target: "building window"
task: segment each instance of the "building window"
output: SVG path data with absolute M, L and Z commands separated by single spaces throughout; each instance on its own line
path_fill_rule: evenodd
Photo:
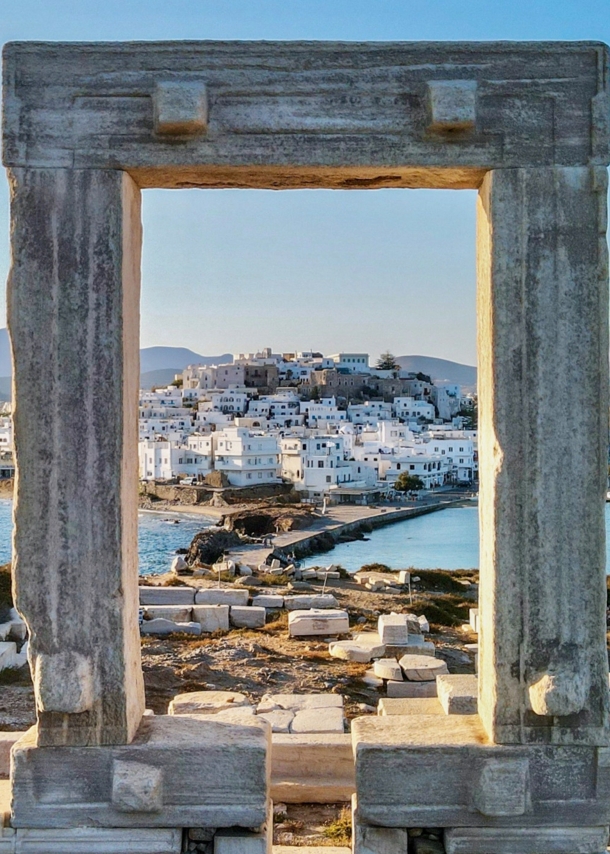
M 332 479 L 331 480 L 331 476 L 326 476 L 326 482 L 329 483 L 330 483 Z
M 323 468 L 324 466 L 324 462 L 321 460 L 319 460 L 318 463 L 318 468 Z

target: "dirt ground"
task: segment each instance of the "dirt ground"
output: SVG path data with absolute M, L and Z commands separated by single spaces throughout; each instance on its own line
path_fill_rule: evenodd
M 235 629 L 226 633 L 202 637 L 180 635 L 164 638 L 142 637 L 142 654 L 147 706 L 158 714 L 164 714 L 172 697 L 181 692 L 210 689 L 241 691 L 255 702 L 266 693 L 312 693 L 332 691 L 344 695 L 347 720 L 357 715 L 374 711 L 382 692 L 365 681 L 370 665 L 347 662 L 330 657 L 325 638 L 288 638 L 287 613 L 279 610 L 262 630 Z M 421 582 L 414 583 L 412 601 L 408 594 L 370 592 L 350 579 L 328 581 L 326 588 L 350 614 L 350 626 L 355 629 L 375 630 L 379 614 L 392 611 L 425 614 L 431 622 L 430 638 L 436 645 L 436 656 L 447 661 L 451 673 L 474 673 L 474 656 L 463 645 L 476 642 L 476 635 L 460 626 L 468 620 L 468 608 L 476 603 L 478 574 L 471 572 L 421 571 Z M 0 674 L 0 729 L 23 730 L 35 722 L 34 699 L 28 667 L 18 671 L 6 671 Z M 303 591 L 265 586 L 260 592 L 296 593 Z M 185 579 L 185 583 L 212 586 L 209 581 Z M 323 584 L 310 585 L 315 592 L 322 592 Z M 156 585 L 168 580 L 168 576 L 155 578 Z

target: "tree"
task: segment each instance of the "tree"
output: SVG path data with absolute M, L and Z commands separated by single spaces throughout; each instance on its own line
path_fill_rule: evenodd
M 376 364 L 376 368 L 379 370 L 394 371 L 400 370 L 400 366 L 391 352 L 387 351 L 381 354 Z
M 418 491 L 424 488 L 424 483 L 418 476 L 412 475 L 406 472 L 402 472 L 398 477 L 395 483 L 394 488 L 398 491 L 406 492 L 411 491 Z

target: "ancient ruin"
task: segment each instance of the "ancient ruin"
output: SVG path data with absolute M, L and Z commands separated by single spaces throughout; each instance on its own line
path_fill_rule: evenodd
M 12 749 L 13 822 L 0 838 L 0 851 L 15 851 L 15 839 L 28 840 L 28 851 L 130 851 L 179 852 L 182 828 L 248 828 L 249 837 L 217 834 L 221 850 L 263 850 L 269 843 L 269 727 L 263 722 L 242 725 L 193 717 L 145 717 L 137 623 L 136 468 L 140 253 L 140 190 L 148 188 L 446 188 L 478 190 L 479 384 L 481 431 L 481 622 L 478 715 L 424 714 L 419 700 L 401 700 L 403 713 L 358 719 L 352 727 L 356 775 L 355 852 L 405 852 L 409 827 L 443 826 L 449 854 L 592 854 L 606 850 L 610 813 L 610 764 L 605 606 L 603 497 L 606 489 L 608 423 L 608 272 L 605 236 L 609 131 L 608 48 L 597 43 L 312 43 L 152 42 L 117 44 L 12 43 L 4 51 L 4 154 L 12 188 L 9 323 L 14 359 L 14 418 L 18 477 L 15 513 L 14 568 L 17 605 L 29 628 L 39 724 Z

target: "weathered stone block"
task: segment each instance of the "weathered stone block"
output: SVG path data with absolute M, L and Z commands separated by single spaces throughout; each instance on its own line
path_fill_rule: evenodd
M 319 733 L 315 734 L 276 734 L 272 740 L 272 797 L 276 802 L 325 803 L 349 801 L 355 789 L 354 766 L 350 734 L 341 733 Z
M 191 136 L 203 133 L 207 130 L 208 111 L 207 92 L 205 84 L 201 81 L 170 80 L 157 82 L 153 93 L 154 127 L 157 134 L 177 136 Z
M 290 694 L 269 694 L 264 696 L 258 707 L 258 712 L 269 711 L 278 708 L 297 711 L 308 709 L 314 709 L 343 708 L 343 699 L 342 695 L 329 693 L 325 694 Z
M 335 641 L 329 644 L 329 654 L 335 658 L 363 663 L 369 663 L 373 658 L 384 654 L 385 647 L 382 645 L 376 647 L 367 645 L 365 646 L 359 644 L 355 641 Z
M 501 828 L 517 826 L 548 827 L 605 826 L 610 818 L 609 783 L 607 769 L 599 758 L 597 748 L 577 745 L 497 745 L 490 742 L 477 715 L 425 715 L 363 717 L 352 721 L 352 730 L 360 819 L 362 823 L 399 827 L 470 827 L 474 825 Z
M 35 748 L 35 733 L 30 731 L 13 748 L 11 779 L 13 798 L 12 825 L 17 828 L 77 828 L 85 825 L 108 828 L 177 827 L 259 827 L 267 818 L 270 766 L 270 726 L 252 716 L 246 725 L 186 716 L 154 716 L 144 718 L 136 737 L 130 745 L 119 746 Z M 137 777 L 131 777 L 130 794 L 121 795 L 120 809 L 113 801 L 113 769 L 116 763 L 140 763 L 163 774 L 163 802 L 161 808 L 153 812 L 125 812 L 123 796 L 135 804 L 140 797 L 143 803 L 159 805 L 151 772 L 145 772 L 151 787 L 148 795 L 137 791 Z
M 127 829 L 90 827 L 55 829 L 20 829 L 12 833 L 12 842 L 16 847 L 3 849 L 0 837 L 0 852 L 14 854 L 82 854 L 140 854 L 180 854 L 182 847 L 182 829 L 148 828 Z
M 542 851 L 549 854 L 603 854 L 606 850 L 608 842 L 608 827 L 526 827 L 511 826 L 499 829 L 474 827 L 452 828 L 445 831 L 445 849 L 448 854 L 513 854 L 517 851 L 523 854 L 537 854 Z
M 406 828 L 384 827 L 372 826 L 360 823 L 358 819 L 357 796 L 355 793 L 352 797 L 352 854 L 407 854 L 408 848 L 408 834 Z
M 252 606 L 263 607 L 269 609 L 281 609 L 284 605 L 284 597 L 280 595 L 270 594 L 258 595 L 252 599 Z
M 232 625 L 236 627 L 258 628 L 264 627 L 266 619 L 266 610 L 264 607 L 244 606 L 231 606 L 230 613 L 230 621 Z
M 384 679 L 396 681 L 403 681 L 403 676 L 402 669 L 395 659 L 382 659 L 375 661 L 373 667 L 374 673 L 379 677 Z
M 288 622 L 290 636 L 296 637 L 300 636 L 329 635 L 343 634 L 349 632 L 349 619 L 347 611 L 337 610 L 324 610 L 313 609 L 300 611 L 291 611 Z
M 445 132 L 473 130 L 476 122 L 476 98 L 477 86 L 476 81 L 468 80 L 435 80 L 428 82 L 428 90 L 431 118 L 429 126 L 429 130 L 436 132 Z
M 468 674 L 445 674 L 436 676 L 437 695 L 441 705 L 446 714 L 476 714 L 478 699 L 478 681 L 476 676 Z
M 183 623 L 175 622 L 172 620 L 160 618 L 154 618 L 156 619 L 146 620 L 141 624 L 140 629 L 141 634 L 146 635 L 162 635 L 176 633 L 182 633 L 198 635 L 201 634 L 201 625 L 197 622 L 192 621 Z
M 234 588 L 230 589 L 208 588 L 197 590 L 195 597 L 195 605 L 217 605 L 244 606 L 248 605 L 249 597 L 249 591 L 245 589 Z
M 200 624 L 202 633 L 209 633 L 217 631 L 229 631 L 229 605 L 198 605 L 193 607 L 193 619 Z
M 448 673 L 447 664 L 443 661 L 429 656 L 411 655 L 413 654 L 405 655 L 399 660 L 399 664 L 404 674 L 405 679 L 416 682 L 434 681 L 437 676 Z
M 295 713 L 289 710 L 275 709 L 275 710 L 259 714 L 258 717 L 267 721 L 271 726 L 273 733 L 290 733 L 290 726 L 294 718 Z
M 298 595 L 284 597 L 284 605 L 286 609 L 290 611 L 310 609 L 335 609 L 339 607 L 339 603 L 332 594 L 321 594 L 303 595 Z
M 191 621 L 193 609 L 191 607 L 180 605 L 157 605 L 155 606 L 146 606 L 144 609 L 144 616 L 146 620 L 159 619 L 169 620 L 175 622 L 183 623 Z
M 264 826 L 256 831 L 245 831 L 239 828 L 220 828 L 214 836 L 214 854 L 272 854 L 273 842 L 273 818 L 272 807 L 270 803 L 268 816 Z
M 392 698 L 387 697 L 379 699 L 378 708 L 378 715 L 440 715 L 444 714 L 443 709 L 436 697 Z M 423 686 L 430 683 L 422 683 Z
M 408 634 L 408 623 L 406 615 L 398 614 L 381 614 L 378 620 L 378 630 L 380 637 L 382 643 L 387 644 L 401 645 L 407 643 L 409 639 Z
M 343 710 L 339 708 L 329 708 L 321 709 L 304 709 L 296 712 L 291 725 L 291 732 L 296 733 L 324 733 L 335 732 L 342 733 L 344 730 L 344 725 Z
M 115 760 L 113 764 L 112 777 L 112 804 L 118 811 L 130 813 L 153 813 L 160 812 L 163 806 L 163 769 L 138 762 Z
M 139 586 L 139 600 L 141 606 L 158 605 L 182 605 L 193 606 L 195 599 L 195 589 L 190 587 L 173 587 Z
M 238 706 L 246 706 L 250 705 L 248 698 L 243 693 L 227 691 L 209 691 L 188 692 L 176 695 L 169 704 L 168 715 L 203 714 L 214 713 L 229 709 L 233 709 Z
M 436 698 L 437 694 L 436 681 L 424 681 L 420 682 L 410 681 L 397 681 L 391 680 L 387 682 L 387 694 L 388 698 Z

